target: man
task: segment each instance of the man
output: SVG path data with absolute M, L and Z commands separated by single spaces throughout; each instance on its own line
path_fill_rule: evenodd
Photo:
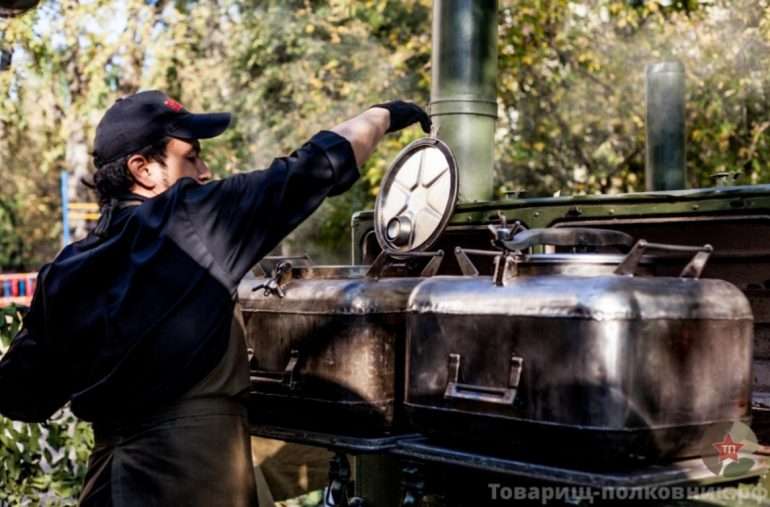
M 95 187 L 104 210 L 94 233 L 68 247 L 39 273 L 37 289 L 23 328 L 0 363 L 0 414 L 27 421 L 44 420 L 69 400 L 74 414 L 93 423 L 96 441 L 81 498 L 81 505 L 158 506 L 197 505 L 243 506 L 256 504 L 244 411 L 239 397 L 249 385 L 244 344 L 233 321 L 237 285 L 247 271 L 322 203 L 323 199 L 347 190 L 383 135 L 419 121 L 427 132 L 431 121 L 418 106 L 398 101 L 376 106 L 328 131 L 320 132 L 292 155 L 275 160 L 267 170 L 244 173 L 214 182 L 201 156 L 198 140 L 218 136 L 230 123 L 229 113 L 193 114 L 161 92 L 151 90 L 117 101 L 98 124 L 94 145 Z

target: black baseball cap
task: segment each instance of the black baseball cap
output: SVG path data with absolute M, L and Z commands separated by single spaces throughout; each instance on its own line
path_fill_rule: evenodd
M 222 133 L 231 123 L 231 113 L 191 113 L 181 104 L 160 91 L 154 90 L 141 92 L 118 100 L 108 109 L 96 128 L 93 156 L 97 167 L 135 153 L 165 137 L 171 137 L 188 140 L 213 138 Z

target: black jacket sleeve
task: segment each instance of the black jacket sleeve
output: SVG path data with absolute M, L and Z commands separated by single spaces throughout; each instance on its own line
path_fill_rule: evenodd
M 31 309 L 25 317 L 23 328 L 14 338 L 9 349 L 0 359 L 0 414 L 13 419 L 32 422 L 46 420 L 69 400 L 70 394 L 69 378 L 66 372 L 66 357 L 57 353 L 49 342 L 44 316 L 46 303 L 43 289 L 46 269 L 44 268 L 38 277 L 38 282 Z
M 287 157 L 275 159 L 266 170 L 240 174 L 201 186 L 191 186 L 184 194 L 184 206 L 200 239 L 221 269 L 229 278 L 230 290 L 234 290 L 240 280 L 255 263 L 274 248 L 278 243 L 316 209 L 326 197 L 339 194 L 350 188 L 359 176 L 352 147 L 346 139 L 332 132 L 322 131 L 309 140 L 305 145 Z

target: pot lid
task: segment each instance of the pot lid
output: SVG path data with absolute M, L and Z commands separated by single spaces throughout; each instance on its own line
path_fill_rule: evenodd
M 532 254 L 524 256 L 517 263 L 522 264 L 567 265 L 575 264 L 588 265 L 619 265 L 626 258 L 626 254 L 576 253 L 547 253 L 543 254 Z M 652 264 L 652 260 L 646 256 L 641 258 L 640 264 Z
M 420 251 L 429 248 L 443 231 L 453 214 L 458 192 L 458 176 L 456 160 L 446 144 L 436 138 L 424 138 L 411 143 L 395 159 L 384 176 L 375 206 L 375 231 L 378 243 L 383 249 L 398 252 Z

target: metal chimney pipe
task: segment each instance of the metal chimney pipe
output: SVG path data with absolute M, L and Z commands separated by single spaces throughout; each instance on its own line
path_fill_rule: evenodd
M 497 69 L 497 0 L 434 0 L 433 7 L 431 115 L 439 138 L 448 144 L 457 160 L 460 175 L 459 182 L 459 202 L 487 201 L 493 198 L 494 158 L 494 138 L 497 115 L 496 91 Z
M 646 120 L 646 187 L 647 191 L 685 189 L 687 180 L 686 168 L 685 84 L 685 67 L 680 61 L 667 61 L 648 65 L 646 69 L 646 101 L 647 105 Z

